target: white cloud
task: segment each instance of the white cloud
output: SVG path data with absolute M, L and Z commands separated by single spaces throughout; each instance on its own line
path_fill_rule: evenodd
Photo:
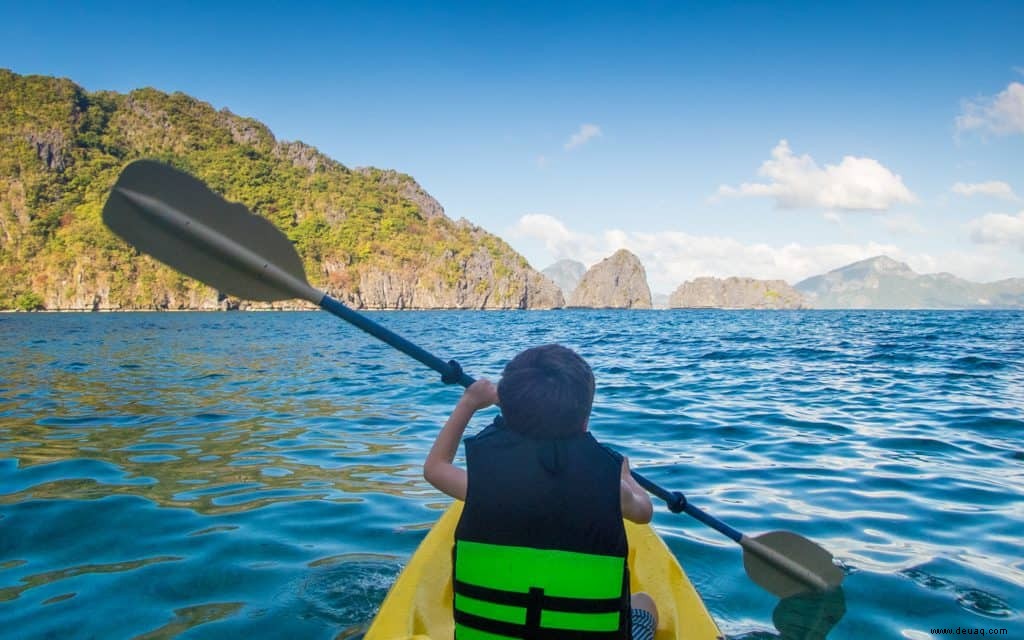
M 561 221 L 552 216 L 544 214 L 528 214 L 521 217 L 513 229 L 515 235 L 540 238 L 544 241 L 548 249 L 556 252 L 563 242 L 570 238 L 573 234 Z
M 981 183 L 965 183 L 959 182 L 955 183 L 951 189 L 954 193 L 968 197 L 976 195 L 985 195 L 1018 202 L 1019 198 L 1014 192 L 1010 185 L 1001 181 L 989 181 Z
M 972 241 L 981 244 L 993 244 L 1016 245 L 1024 252 L 1024 209 L 1016 215 L 1012 215 L 997 213 L 991 213 L 971 221 L 967 226 L 970 231 Z
M 995 96 L 964 101 L 962 114 L 956 118 L 957 131 L 967 131 L 978 130 L 1003 135 L 1024 133 L 1024 84 L 1017 82 L 1011 82 L 1006 89 Z
M 805 278 L 823 273 L 855 261 L 883 254 L 902 260 L 904 256 L 897 246 L 872 242 L 861 244 L 834 244 L 807 246 L 795 243 L 775 247 L 765 244 L 744 244 L 730 237 L 698 236 L 676 231 L 638 232 L 615 229 L 596 234 L 588 234 L 573 231 L 555 217 L 543 214 L 530 214 L 522 217 L 510 231 L 512 238 L 539 240 L 543 243 L 549 262 L 533 265 L 540 269 L 559 259 L 566 258 L 581 261 L 589 267 L 624 247 L 637 255 L 645 266 L 652 292 L 670 293 L 682 283 L 700 276 L 730 277 L 741 276 L 769 279 L 781 279 L 793 284 Z
M 582 124 L 577 132 L 572 135 L 569 140 L 565 143 L 564 148 L 567 151 L 583 145 L 593 138 L 601 136 L 602 132 L 599 126 L 592 124 Z
M 599 240 L 591 236 L 570 231 L 561 221 L 552 216 L 544 214 L 529 214 L 522 216 L 510 232 L 512 238 L 527 238 L 540 241 L 549 255 L 554 256 L 552 261 L 563 258 L 570 258 L 586 262 L 591 259 L 595 263 L 606 255 L 600 255 L 604 249 Z M 548 265 L 534 265 L 541 269 Z
M 910 203 L 917 199 L 903 183 L 902 178 L 871 158 L 845 156 L 838 165 L 826 165 L 823 169 L 808 155 L 794 156 L 786 140 L 781 140 L 772 151 L 772 158 L 763 163 L 757 173 L 769 179 L 769 183 L 745 183 L 737 187 L 719 186 L 717 197 L 773 197 L 778 207 L 786 209 L 821 208 L 828 210 L 855 211 L 862 210 L 883 211 L 898 203 Z

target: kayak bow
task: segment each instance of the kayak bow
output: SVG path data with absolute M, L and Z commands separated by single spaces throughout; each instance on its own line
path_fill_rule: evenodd
M 451 558 L 454 530 L 462 510 L 462 502 L 454 502 L 444 513 L 425 538 L 387 595 L 364 640 L 447 640 L 453 637 Z M 626 521 L 626 529 L 629 542 L 629 559 L 631 592 L 647 592 L 656 602 L 659 612 L 659 624 L 654 640 L 713 640 L 721 637 L 718 629 L 697 592 L 674 556 L 650 525 L 639 525 Z

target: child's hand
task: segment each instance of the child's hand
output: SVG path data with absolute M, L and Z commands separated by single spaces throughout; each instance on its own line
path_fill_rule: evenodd
M 468 408 L 475 412 L 476 411 L 492 405 L 498 404 L 499 400 L 496 386 L 485 378 L 479 379 L 466 389 L 460 402 L 465 404 Z
M 631 475 L 628 458 L 623 456 L 621 468 L 620 497 L 623 517 L 638 524 L 645 524 L 651 521 L 653 514 L 653 505 L 650 498 L 646 492 Z
M 498 403 L 497 386 L 485 379 L 479 379 L 466 389 L 438 436 L 428 455 L 423 468 L 424 478 L 436 488 L 450 496 L 465 501 L 468 485 L 467 470 L 456 467 L 453 462 L 462 435 L 474 413 L 478 410 Z

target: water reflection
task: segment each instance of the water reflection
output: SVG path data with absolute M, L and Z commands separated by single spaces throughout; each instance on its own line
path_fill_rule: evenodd
M 347 430 L 344 443 L 301 426 L 275 427 L 257 418 L 207 420 L 196 415 L 183 418 L 173 429 L 161 423 L 138 426 L 119 426 L 92 419 L 88 424 L 51 412 L 43 425 L 35 424 L 9 428 L 3 437 L 6 452 L 17 455 L 17 468 L 3 474 L 4 489 L 0 503 L 14 504 L 29 499 L 94 499 L 113 494 L 141 495 L 163 506 L 187 506 L 204 514 L 253 507 L 277 500 L 312 499 L 351 500 L 368 493 L 404 495 L 421 491 L 418 464 L 396 462 L 407 457 L 408 448 L 394 431 L 360 437 L 360 429 Z M 255 504 L 246 504 L 246 496 L 251 496 Z M 337 428 L 338 420 L 332 416 L 331 423 Z
M 772 621 L 778 631 L 780 640 L 825 640 L 846 613 L 846 602 L 843 589 L 839 587 L 828 591 L 796 595 L 781 600 L 774 610 L 772 616 Z
M 233 491 L 282 491 L 286 493 L 256 497 L 246 508 L 297 497 L 335 499 L 378 491 L 398 495 L 408 490 L 415 473 L 405 461 L 407 449 L 394 418 L 414 424 L 418 416 L 413 406 L 391 405 L 386 416 L 381 405 L 370 405 L 361 399 L 370 381 L 360 379 L 343 389 L 338 376 L 324 377 L 320 368 L 295 362 L 289 378 L 265 374 L 268 364 L 281 365 L 281 355 L 261 338 L 240 351 L 237 347 L 184 340 L 177 332 L 156 324 L 125 325 L 128 335 L 112 336 L 112 328 L 102 322 L 50 337 L 22 340 L 17 359 L 8 348 L 4 390 L 0 395 L 0 451 L 17 459 L 17 472 L 5 478 L 3 502 L 14 503 L 32 498 L 92 499 L 113 493 L 142 495 L 164 506 L 189 506 L 204 513 L 239 508 L 245 501 L 219 502 L 210 496 Z M 359 458 L 383 463 L 378 470 L 347 464 Z M 201 483 L 203 491 L 181 491 Z
M 132 640 L 156 640 L 176 637 L 195 627 L 235 615 L 243 608 L 244 603 L 210 603 L 176 609 L 174 613 L 174 618 L 166 624 L 149 632 L 134 636 Z

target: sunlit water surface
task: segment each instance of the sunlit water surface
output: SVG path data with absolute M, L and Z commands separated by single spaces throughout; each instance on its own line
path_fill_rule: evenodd
M 324 313 L 0 314 L 0 635 L 21 638 L 343 638 L 360 637 L 399 571 L 447 502 L 421 479 L 420 464 L 461 389 L 443 386 L 431 371 Z M 419 312 L 370 314 L 378 321 L 445 359 L 457 358 L 470 375 L 497 378 L 504 362 L 526 346 L 561 341 L 589 359 L 599 382 L 591 429 L 658 484 L 685 492 L 693 502 L 747 534 L 784 528 L 812 538 L 834 552 L 848 574 L 842 591 L 827 598 L 779 602 L 746 579 L 738 546 L 693 520 L 658 509 L 654 524 L 683 565 L 722 629 L 731 638 L 931 638 L 932 627 L 1006 629 L 1008 637 L 1024 638 L 1024 447 L 1024 314 L 1011 312 Z

